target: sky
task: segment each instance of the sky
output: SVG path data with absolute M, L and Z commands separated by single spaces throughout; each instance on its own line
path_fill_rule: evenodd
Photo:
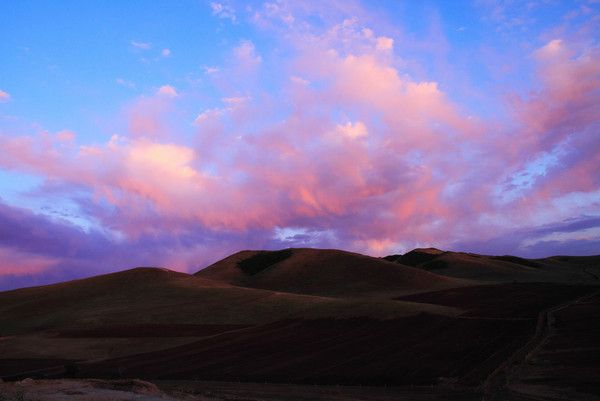
M 378 256 L 429 246 L 451 250 L 530 257 L 600 254 L 600 3 L 596 0 L 568 1 L 296 1 L 55 1 L 0 1 L 0 290 L 42 284 L 141 266 L 159 266 L 192 273 L 238 250 L 298 247 L 337 248 Z

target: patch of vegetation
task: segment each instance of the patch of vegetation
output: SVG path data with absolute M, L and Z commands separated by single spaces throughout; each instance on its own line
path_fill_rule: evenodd
M 249 275 L 254 275 L 266 269 L 271 266 L 288 258 L 293 254 L 291 248 L 278 251 L 262 251 L 246 259 L 240 261 L 236 264 L 243 272 Z
M 541 266 L 540 264 L 534 261 L 514 256 L 506 255 L 504 256 L 493 256 L 492 259 L 510 262 L 511 263 L 518 264 L 530 267 L 536 268 Z
M 433 260 L 420 266 L 427 271 L 432 271 L 440 269 L 444 269 L 449 267 L 449 263 L 447 261 L 441 260 Z
M 406 265 L 415 267 L 421 264 L 427 263 L 434 260 L 440 256 L 440 254 L 435 254 L 423 252 L 417 250 L 413 250 L 403 255 L 395 261 L 397 262 Z
M 399 260 L 402 256 L 403 255 L 397 254 L 392 254 L 394 255 L 389 255 L 382 258 L 385 260 L 391 262 L 395 262 Z
M 25 401 L 25 396 L 23 391 L 18 389 L 15 395 L 15 400 L 18 401 Z
M 79 368 L 77 364 L 73 362 L 70 362 L 64 365 L 65 374 L 64 372 L 65 377 L 70 378 L 77 378 L 79 373 Z

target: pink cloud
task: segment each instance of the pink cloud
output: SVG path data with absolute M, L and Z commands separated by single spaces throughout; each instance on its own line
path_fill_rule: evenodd
M 249 71 L 254 69 L 261 64 L 262 60 L 261 56 L 257 54 L 254 44 L 248 40 L 244 40 L 234 49 L 233 53 L 235 57 L 240 68 L 244 70 Z
M 159 138 L 164 139 L 168 136 L 170 131 L 168 117 L 168 113 L 173 110 L 173 103 L 179 95 L 173 86 L 167 85 L 162 85 L 152 97 L 142 96 L 136 99 L 125 108 L 125 113 L 127 120 L 128 130 L 128 134 L 135 137 Z
M 174 97 L 178 96 L 178 94 L 176 90 L 173 86 L 169 85 L 163 85 L 158 89 L 157 94 L 163 96 Z
M 516 100 L 514 106 L 517 120 L 523 125 L 519 136 L 522 149 L 520 153 L 535 154 L 562 149 L 557 162 L 540 178 L 530 192 L 533 199 L 548 200 L 575 191 L 591 191 L 597 188 L 598 182 L 594 173 L 598 168 L 598 159 L 600 152 L 600 141 L 593 133 L 598 127 L 597 106 L 600 101 L 600 50 L 596 47 L 578 48 L 563 40 L 553 39 L 534 53 L 538 66 L 539 89 L 528 98 Z M 521 167 L 523 159 L 517 155 L 513 155 L 516 165 Z
M 21 252 L 14 249 L 0 246 L 0 277 L 5 276 L 23 276 L 37 274 L 49 269 L 57 264 L 58 259 L 49 257 Z

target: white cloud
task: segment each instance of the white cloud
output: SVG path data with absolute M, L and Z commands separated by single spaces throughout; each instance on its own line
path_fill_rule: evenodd
M 117 84 L 130 88 L 134 88 L 135 86 L 135 84 L 133 82 L 125 80 L 121 78 L 117 78 L 116 81 Z
M 257 54 L 254 44 L 248 40 L 243 40 L 238 47 L 234 48 L 234 54 L 241 66 L 246 69 L 255 67 L 262 62 L 261 56 Z
M 223 113 L 223 109 L 215 108 L 211 109 L 209 109 L 205 111 L 198 115 L 196 119 L 194 120 L 193 124 L 198 125 L 199 125 L 206 121 L 211 120 L 215 120 L 219 118 Z
M 232 22 L 236 22 L 236 18 L 235 9 L 229 5 L 215 2 L 211 2 L 210 5 L 213 15 L 223 19 L 228 19 L 232 21 Z
M 222 98 L 222 101 L 230 105 L 238 105 L 245 102 L 249 100 L 249 97 L 224 97 L 226 98 Z
M 166 48 L 165 48 L 161 51 L 161 55 L 164 57 L 170 57 L 171 53 L 170 49 Z
M 174 97 L 178 96 L 178 94 L 176 90 L 173 86 L 169 85 L 163 85 L 158 89 L 157 94 L 163 96 Z
M 2 90 L 0 90 L 0 102 L 7 102 L 9 101 L 11 97 L 10 94 Z
M 290 79 L 293 83 L 301 85 L 306 86 L 310 84 L 310 81 L 305 79 L 301 77 L 296 76 L 292 76 Z
M 250 97 L 225 97 L 220 100 L 228 106 L 221 108 L 214 108 L 208 109 L 201 113 L 197 116 L 193 123 L 195 125 L 200 125 L 207 121 L 214 121 L 219 119 L 227 114 L 227 113 L 232 112 L 241 107 L 250 100 Z
M 394 41 L 392 40 L 394 39 L 387 37 L 381 36 L 376 39 L 376 49 L 378 50 L 382 50 L 386 51 L 388 50 L 392 50 Z
M 535 238 L 528 238 L 521 243 L 521 247 L 524 248 L 530 247 L 542 242 L 557 242 L 580 241 L 591 241 L 600 239 L 600 227 L 592 227 L 583 229 L 572 232 L 555 232 Z
M 336 132 L 351 139 L 355 139 L 368 136 L 368 131 L 364 123 L 358 121 L 353 124 L 349 122 L 343 125 L 339 124 L 336 127 Z
M 134 47 L 138 49 L 145 50 L 149 50 L 152 46 L 152 44 L 150 43 L 143 42 L 131 41 L 130 44 Z
M 205 73 L 208 74 L 213 74 L 219 72 L 219 68 L 216 67 L 206 66 L 204 68 Z

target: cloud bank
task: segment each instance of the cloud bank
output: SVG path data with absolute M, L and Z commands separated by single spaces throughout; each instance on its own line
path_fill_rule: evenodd
M 125 130 L 97 143 L 81 143 L 75 133 L 53 133 L 38 129 L 28 135 L 0 132 L 1 169 L 43 177 L 44 183 L 35 196 L 58 195 L 71 200 L 87 224 L 83 228 L 71 220 L 49 216 L 1 202 L 0 285 L 8 287 L 80 276 L 136 265 L 160 265 L 191 272 L 237 249 L 300 246 L 334 247 L 381 255 L 429 245 L 483 252 L 541 256 L 566 251 L 591 252 L 600 241 L 598 222 L 600 211 L 600 50 L 594 41 L 577 40 L 569 35 L 550 38 L 528 52 L 532 74 L 528 92 L 507 89 L 497 101 L 498 117 L 481 116 L 444 89 L 445 82 L 415 77 L 414 61 L 404 57 L 415 52 L 408 41 L 385 36 L 369 23 L 369 13 L 358 6 L 333 5 L 325 11 L 282 2 L 247 11 L 250 24 L 279 38 L 275 49 L 263 49 L 247 38 L 232 46 L 228 61 L 207 73 L 221 100 L 211 108 L 201 109 L 184 124 L 179 124 L 181 110 L 193 106 L 194 89 L 164 84 L 154 93 L 139 96 L 124 108 Z M 232 7 L 211 2 L 213 15 L 238 22 Z M 148 49 L 150 44 L 130 42 L 135 48 Z M 316 15 L 322 16 L 319 24 L 312 23 Z M 444 51 L 434 45 L 428 52 Z

